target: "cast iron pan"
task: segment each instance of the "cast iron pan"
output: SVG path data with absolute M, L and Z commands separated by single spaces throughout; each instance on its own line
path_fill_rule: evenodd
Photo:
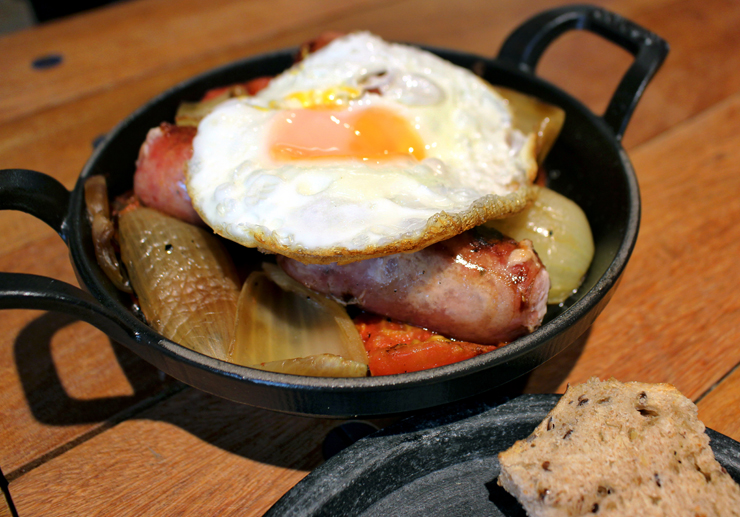
M 559 395 L 524 395 L 504 403 L 500 400 L 491 402 L 471 401 L 454 407 L 440 408 L 425 415 L 412 417 L 361 440 L 344 450 L 316 469 L 279 500 L 264 517 L 394 516 L 399 517 L 469 516 L 484 517 L 525 517 L 525 512 L 516 500 L 496 484 L 500 469 L 497 454 L 509 448 L 515 441 L 526 438 L 545 417 L 558 401 Z M 707 430 L 715 457 L 735 481 L 740 482 L 740 443 L 711 430 Z
M 479 72 L 491 83 L 517 89 L 559 106 L 567 112 L 565 126 L 546 163 L 550 187 L 573 199 L 584 209 L 592 227 L 596 246 L 595 259 L 579 293 L 549 312 L 545 324 L 535 332 L 500 349 L 463 362 L 430 370 L 393 376 L 352 379 L 313 378 L 260 371 L 219 361 L 192 351 L 158 335 L 130 311 L 130 302 L 113 287 L 96 263 L 84 204 L 83 183 L 90 175 L 106 175 L 112 196 L 131 189 L 134 164 L 148 129 L 172 119 L 181 100 L 197 100 L 207 89 L 278 73 L 291 65 L 295 48 L 246 59 L 212 71 L 185 82 L 161 94 L 120 123 L 95 150 L 71 193 L 52 177 L 28 170 L 4 170 L 0 175 L 0 208 L 26 211 L 49 224 L 66 242 L 77 277 L 85 291 L 50 278 L 0 272 L 0 308 L 27 308 L 68 312 L 100 329 L 166 373 L 197 388 L 234 401 L 288 413 L 333 417 L 385 415 L 431 407 L 469 397 L 507 382 L 537 367 L 577 339 L 591 324 L 610 299 L 633 248 L 638 232 L 640 205 L 636 174 L 619 142 L 638 99 L 668 53 L 667 44 L 657 36 L 619 16 L 593 6 L 572 6 L 544 12 L 520 26 L 505 42 L 496 60 L 454 51 L 429 49 L 446 59 Z M 533 74 L 539 58 L 550 43 L 565 31 L 582 28 L 600 35 L 631 52 L 636 58 L 623 78 L 604 115 L 598 117 L 572 97 Z

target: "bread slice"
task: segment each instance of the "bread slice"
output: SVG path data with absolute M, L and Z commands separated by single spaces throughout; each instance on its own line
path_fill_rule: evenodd
M 593 378 L 586 383 L 568 388 L 559 402 L 528 438 L 518 441 L 509 449 L 499 454 L 501 469 L 498 483 L 518 499 L 530 517 L 553 517 L 586 515 L 617 516 L 740 516 L 740 488 L 714 458 L 704 426 L 697 416 L 697 407 L 674 387 L 667 384 L 621 383 L 613 379 L 603 381 Z

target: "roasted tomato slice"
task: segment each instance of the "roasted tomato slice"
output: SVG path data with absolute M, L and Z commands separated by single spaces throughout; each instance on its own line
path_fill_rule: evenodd
M 428 330 L 395 321 L 374 314 L 364 313 L 354 319 L 355 324 L 362 338 L 368 355 L 370 372 L 373 376 L 403 373 L 424 370 L 457 362 L 494 350 L 503 345 L 481 345 L 473 343 L 452 340 Z

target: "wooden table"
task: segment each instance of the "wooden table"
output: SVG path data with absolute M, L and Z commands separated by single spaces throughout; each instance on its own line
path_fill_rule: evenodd
M 640 179 L 644 214 L 637 247 L 613 301 L 583 338 L 526 378 L 525 392 L 562 392 L 566 385 L 595 377 L 672 383 L 696 402 L 706 425 L 740 441 L 740 266 L 740 173 L 740 3 L 732 0 L 603 0 L 598 3 L 662 35 L 673 46 L 669 58 L 639 104 L 623 141 Z M 260 515 L 322 461 L 321 443 L 337 421 L 287 416 L 223 401 L 166 377 L 91 326 L 63 315 L 26 310 L 0 311 L 0 438 L 0 464 L 20 515 Z M 379 0 L 332 1 L 138 0 L 119 4 L 0 38 L 0 168 L 22 167 L 47 172 L 71 189 L 97 138 L 158 92 L 192 75 L 241 57 L 301 43 L 327 29 L 369 29 L 387 38 L 453 48 L 493 56 L 511 29 L 537 11 L 562 4 L 561 0 L 501 1 Z M 538 72 L 600 113 L 632 58 L 624 51 L 588 33 L 568 33 L 546 52 Z M 65 245 L 51 229 L 26 214 L 0 211 L 0 270 L 40 274 L 76 284 Z M 61 65 L 35 70 L 32 61 L 50 55 L 62 56 Z

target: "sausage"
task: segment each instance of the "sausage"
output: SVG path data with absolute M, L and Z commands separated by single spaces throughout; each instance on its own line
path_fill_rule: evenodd
M 155 209 L 192 224 L 205 225 L 194 209 L 186 188 L 186 167 L 193 153 L 192 142 L 197 130 L 193 127 L 183 127 L 164 123 L 150 130 L 144 143 L 141 147 L 134 176 L 134 192 L 144 205 Z
M 134 176 L 134 192 L 144 205 L 155 209 L 189 223 L 204 226 L 203 221 L 194 209 L 186 187 L 186 169 L 193 152 L 192 143 L 197 131 L 197 127 L 175 125 L 165 122 L 159 126 L 150 130 L 145 141 L 141 146 Z M 224 100 L 238 96 L 253 96 L 266 87 L 272 81 L 272 76 L 261 76 L 242 83 L 233 84 L 208 90 L 200 101 L 212 101 L 222 96 Z M 345 33 L 331 31 L 327 31 L 314 40 L 304 43 L 296 57 L 297 62 L 309 54 L 325 46 Z
M 508 342 L 532 331 L 540 325 L 546 312 L 547 297 L 550 284 L 549 276 L 529 241 L 518 242 L 480 227 L 414 253 L 393 255 L 341 265 L 333 264 L 326 265 L 306 264 L 281 256 L 277 261 L 287 274 L 308 287 L 348 304 L 356 304 L 368 311 L 432 330 L 451 338 L 487 345 Z

